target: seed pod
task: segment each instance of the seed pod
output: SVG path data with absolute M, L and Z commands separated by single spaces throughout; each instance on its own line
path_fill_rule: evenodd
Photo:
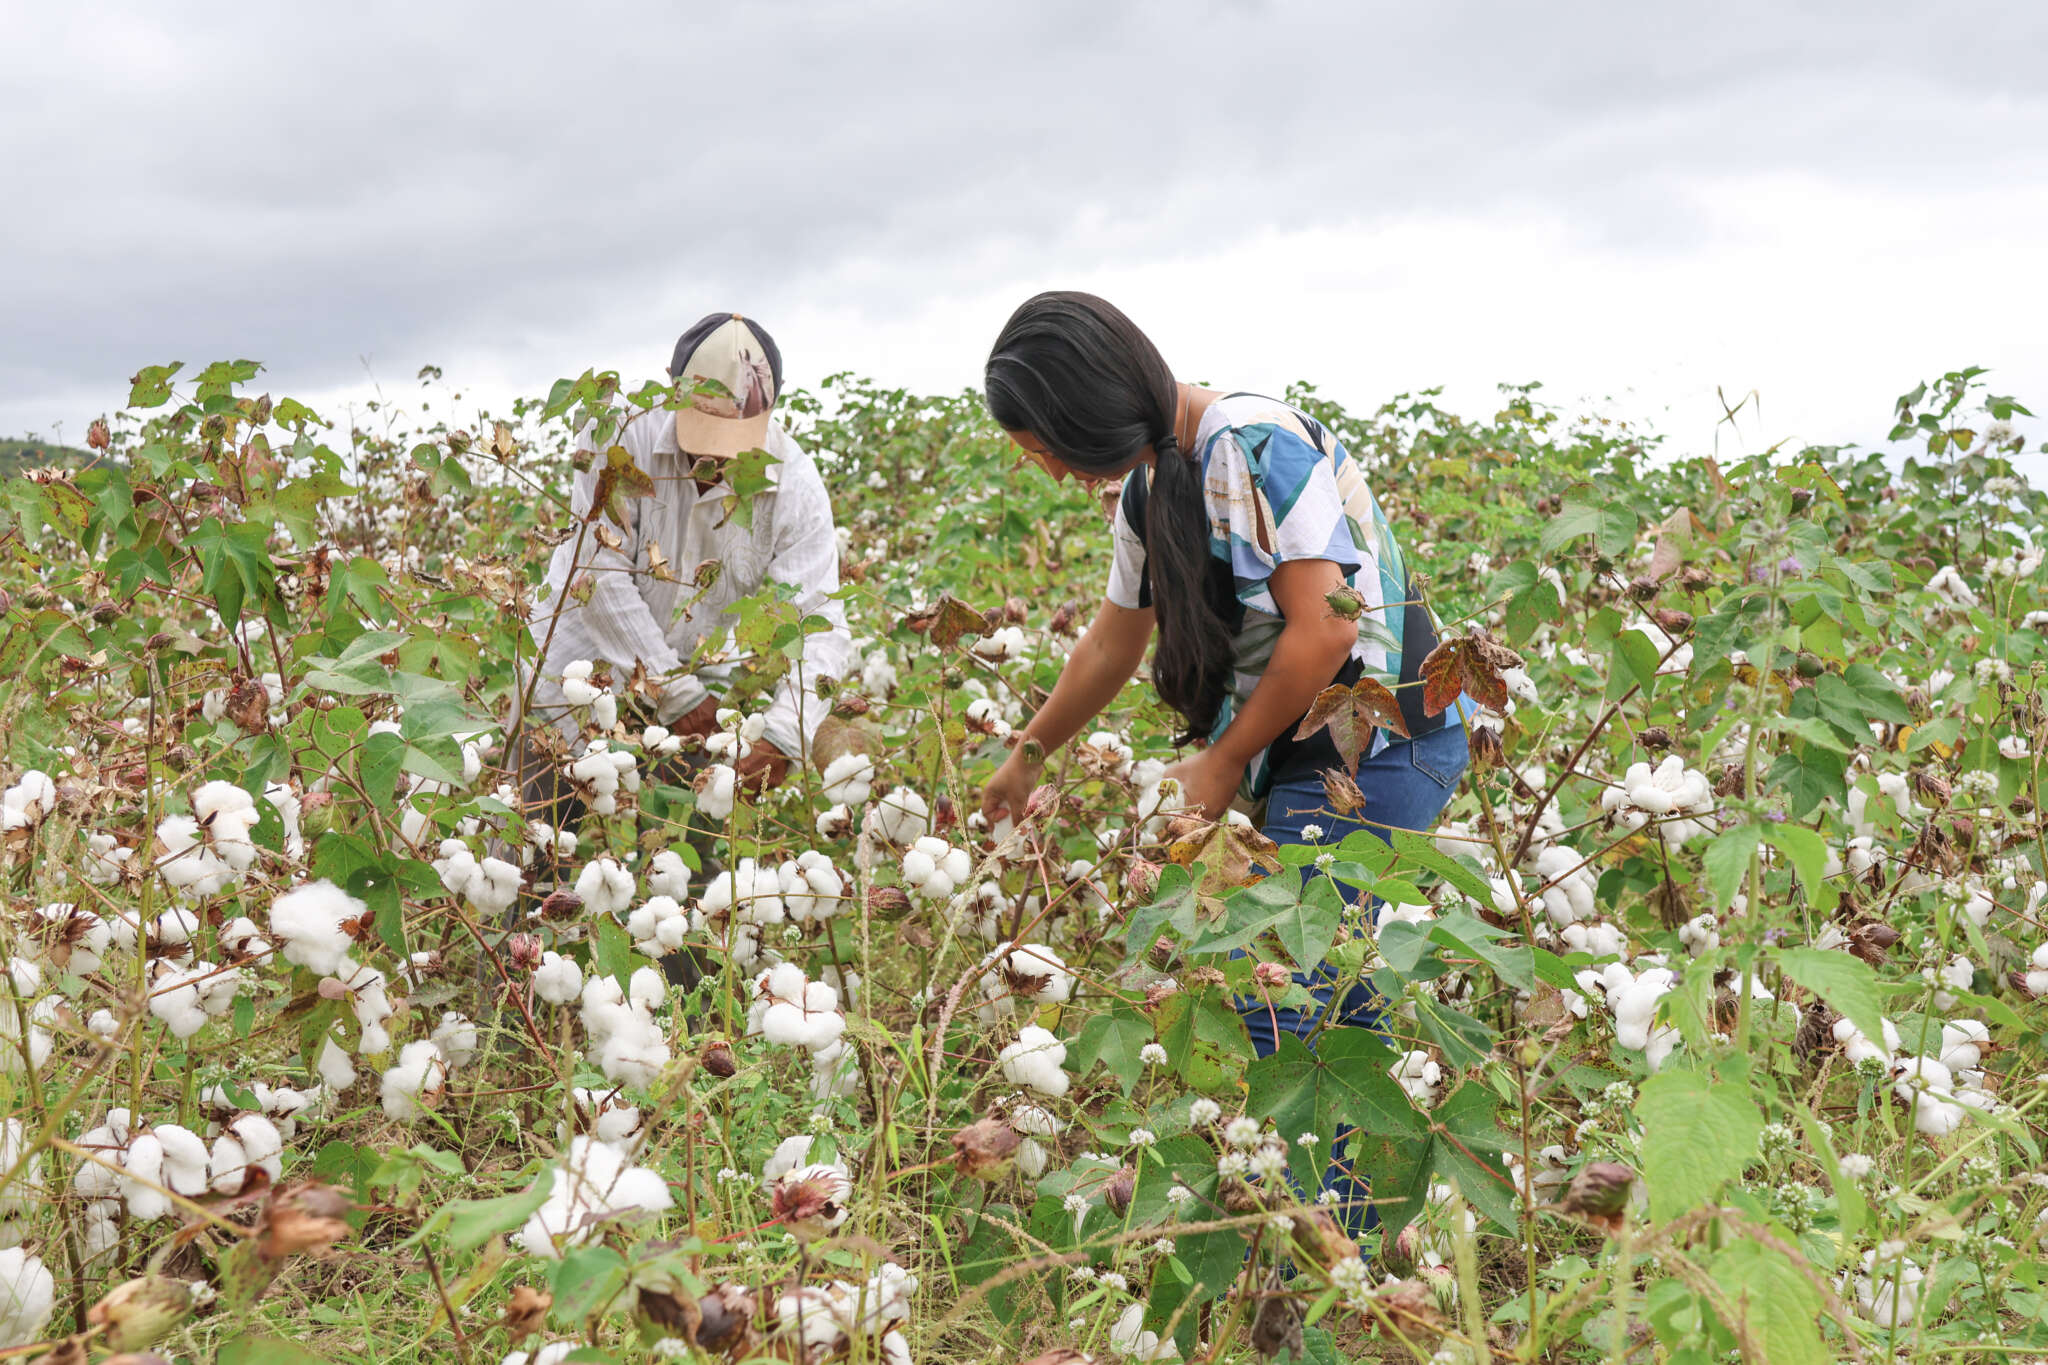
M 553 1301 L 552 1294 L 522 1284 L 514 1288 L 504 1308 L 500 1324 L 506 1330 L 510 1343 L 515 1345 L 526 1337 L 542 1329 Z
M 1714 579 L 1712 574 L 1705 569 L 1697 566 L 1687 566 L 1680 573 L 1680 584 L 1689 591 L 1700 591 L 1712 586 Z
M 1327 1271 L 1360 1257 L 1360 1250 L 1355 1241 L 1347 1235 L 1329 1212 L 1318 1208 L 1289 1215 L 1294 1225 L 1290 1235 L 1297 1255 Z
M 908 914 L 912 906 L 909 896 L 900 886 L 872 887 L 867 898 L 867 910 L 874 918 L 886 921 L 897 920 Z
M 1347 620 L 1356 620 L 1367 605 L 1367 598 L 1357 589 L 1347 584 L 1327 593 L 1324 600 L 1334 615 Z
M 265 1204 L 256 1224 L 256 1246 L 266 1260 L 279 1260 L 296 1252 L 320 1250 L 349 1235 L 351 1230 L 344 1216 L 353 1206 L 342 1191 L 323 1184 L 307 1183 L 275 1189 Z
M 1648 726 L 1639 732 L 1638 738 L 1645 748 L 1660 752 L 1671 748 L 1673 744 L 1673 737 L 1669 729 L 1663 726 Z
M 736 1073 L 736 1061 L 729 1045 L 724 1040 L 714 1040 L 703 1047 L 700 1057 L 703 1066 L 712 1075 L 719 1078 L 728 1078 Z
M 1634 1170 L 1618 1162 L 1595 1162 L 1585 1168 L 1572 1180 L 1558 1206 L 1562 1212 L 1580 1216 L 1611 1231 L 1618 1229 L 1635 1179 Z
M 852 719 L 867 714 L 871 708 L 871 703 L 868 698 L 858 693 L 850 692 L 843 692 L 834 699 L 832 714 L 843 719 Z
M 575 917 L 584 905 L 583 898 L 571 890 L 558 887 L 543 899 L 539 908 L 540 916 L 546 920 L 567 920 Z
M 1337 768 L 1323 770 L 1321 775 L 1326 799 L 1332 809 L 1340 815 L 1348 815 L 1363 807 L 1365 803 L 1364 795 L 1353 777 Z
M 1652 619 L 1661 629 L 1674 638 L 1688 634 L 1694 629 L 1695 619 L 1691 613 L 1669 608 L 1661 608 L 1651 613 Z
M 104 418 L 96 418 L 89 424 L 85 441 L 89 449 L 105 451 L 110 448 L 111 438 L 109 426 Z
M 544 958 L 544 942 L 538 935 L 527 933 L 515 933 L 506 940 L 507 956 L 512 967 L 516 970 L 531 972 L 538 969 Z
M 1659 582 L 1655 579 L 1646 576 L 1636 578 L 1629 582 L 1626 591 L 1634 601 L 1651 601 L 1657 594 L 1660 588 Z
M 695 1343 L 700 1349 L 724 1352 L 729 1359 L 741 1359 L 751 1353 L 751 1344 L 755 1337 L 754 1324 L 757 1307 L 753 1293 L 742 1286 L 728 1283 L 718 1286 L 697 1301 L 699 1323 Z
M 1028 607 L 1023 598 L 1014 595 L 1006 598 L 1000 612 L 1000 620 L 1010 624 L 1023 624 L 1027 617 Z
M 1472 726 L 1468 739 L 1472 765 L 1477 773 L 1485 773 L 1501 765 L 1505 759 L 1504 744 L 1500 728 L 1489 726 Z
M 1169 970 L 1178 958 L 1177 945 L 1170 939 L 1162 936 L 1156 939 L 1148 952 L 1148 963 L 1157 970 L 1164 971 Z
M 1142 900 L 1149 899 L 1156 891 L 1162 870 L 1159 864 L 1143 859 L 1133 859 L 1126 870 L 1125 885 L 1133 897 Z
M 1103 1202 L 1111 1212 L 1120 1216 L 1127 1211 L 1134 1196 L 1135 1184 L 1135 1169 L 1126 1165 L 1112 1175 L 1103 1187 Z
M 1014 1128 L 1000 1118 L 990 1116 L 978 1120 L 957 1131 L 952 1137 L 953 1163 L 957 1172 L 965 1177 L 988 1181 L 998 1180 L 1010 1170 L 1021 1140 Z
M 87 1323 L 104 1330 L 104 1343 L 118 1352 L 144 1349 L 167 1335 L 188 1317 L 192 1308 L 192 1290 L 187 1282 L 152 1273 L 120 1284 L 86 1312 Z

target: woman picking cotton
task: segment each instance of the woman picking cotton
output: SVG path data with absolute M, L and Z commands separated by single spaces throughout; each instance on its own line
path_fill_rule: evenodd
M 1152 673 L 1158 694 L 1185 722 L 1180 742 L 1207 742 L 1169 769 L 1189 807 L 1219 820 L 1237 795 L 1267 803 L 1262 833 L 1279 844 L 1334 843 L 1355 830 L 1431 829 L 1469 759 L 1460 704 L 1433 717 L 1424 712 L 1419 666 L 1437 640 L 1434 624 L 1411 590 L 1401 550 L 1358 465 L 1332 433 L 1303 412 L 1276 399 L 1179 383 L 1152 342 L 1119 309 L 1089 294 L 1056 291 L 1028 299 L 1007 322 L 986 364 L 989 411 L 1018 447 L 1054 477 L 1124 480 L 1113 524 L 1113 560 L 1104 602 L 1069 658 L 1054 690 L 983 793 L 984 816 L 1021 815 L 1047 756 L 1078 734 L 1133 676 L 1157 631 Z M 1372 676 L 1396 691 L 1411 739 L 1380 731 L 1353 773 L 1366 804 L 1347 819 L 1329 813 L 1321 773 L 1343 765 L 1325 731 L 1297 741 L 1299 723 L 1319 691 Z M 1327 1011 L 1271 1010 L 1253 999 L 1239 1003 L 1255 1048 L 1264 1056 L 1276 1048 L 1275 1026 L 1306 1038 Z M 1373 993 L 1361 984 L 1349 992 L 1333 1023 L 1373 1024 Z M 1365 600 L 1355 619 L 1337 614 L 1326 599 L 1347 586 Z M 1331 984 L 1299 977 L 1327 1007 Z

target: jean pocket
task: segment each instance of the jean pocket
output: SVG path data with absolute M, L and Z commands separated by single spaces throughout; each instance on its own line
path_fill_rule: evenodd
M 1469 744 L 1463 725 L 1448 725 L 1432 734 L 1426 735 L 1409 743 L 1411 766 L 1443 789 L 1450 789 L 1459 779 L 1469 763 Z

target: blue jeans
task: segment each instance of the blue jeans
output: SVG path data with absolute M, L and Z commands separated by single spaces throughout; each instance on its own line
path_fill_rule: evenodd
M 1462 720 L 1473 704 L 1461 698 L 1454 723 L 1412 741 L 1396 741 L 1360 763 L 1355 779 L 1366 803 L 1349 817 L 1332 817 L 1319 771 L 1281 772 L 1270 789 L 1263 833 L 1277 844 L 1306 844 L 1302 830 L 1313 823 L 1322 829 L 1317 844 L 1333 845 L 1360 829 L 1391 843 L 1389 829 L 1431 832 L 1469 762 L 1468 739 Z M 1255 997 L 1241 997 L 1235 1002 L 1257 1056 L 1266 1057 L 1278 1048 L 1274 1025 L 1304 1040 L 1311 1049 L 1337 984 L 1326 963 L 1316 974 L 1294 973 L 1294 981 L 1309 988 L 1318 1009 L 1271 1008 Z M 1345 1159 L 1348 1134 L 1337 1136 L 1321 1184 L 1339 1199 L 1338 1220 L 1354 1235 L 1378 1224 L 1363 1180 L 1354 1177 Z M 1331 1018 L 1331 1026 L 1379 1028 L 1377 993 L 1365 983 L 1354 983 Z M 1320 875 L 1313 867 L 1304 875 Z

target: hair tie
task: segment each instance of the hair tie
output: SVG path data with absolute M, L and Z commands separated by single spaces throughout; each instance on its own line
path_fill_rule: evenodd
M 1156 455 L 1161 458 L 1166 458 L 1180 453 L 1177 438 L 1173 433 L 1169 432 L 1156 439 L 1153 444 Z

